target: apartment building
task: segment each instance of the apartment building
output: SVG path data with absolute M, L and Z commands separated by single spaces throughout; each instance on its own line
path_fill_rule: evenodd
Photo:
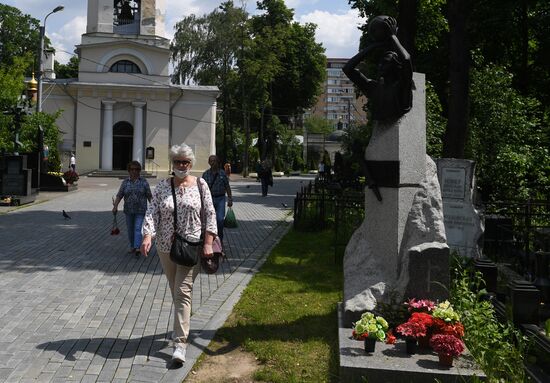
M 367 101 L 364 96 L 357 98 L 353 84 L 342 71 L 343 67 L 349 59 L 345 58 L 327 58 L 327 79 L 323 86 L 323 92 L 319 97 L 316 103 L 311 109 L 307 111 L 304 117 L 315 116 L 327 119 L 332 123 L 334 130 L 339 130 L 344 129 L 352 123 L 363 124 L 367 121 L 366 113 L 363 108 Z

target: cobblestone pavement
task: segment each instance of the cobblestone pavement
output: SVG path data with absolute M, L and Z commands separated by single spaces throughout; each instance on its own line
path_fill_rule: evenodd
M 186 363 L 177 369 L 170 361 L 171 355 L 170 339 L 173 319 L 170 293 L 157 256 L 154 252 L 147 258 L 127 254 L 126 230 L 123 215 L 119 215 L 120 235 L 110 236 L 112 222 L 111 199 L 120 184 L 118 179 L 80 177 L 79 190 L 67 193 L 42 193 L 34 204 L 15 209 L 0 209 L 0 382 L 181 382 L 227 317 L 254 273 L 261 265 L 272 248 L 289 228 L 294 197 L 297 190 L 312 178 L 305 177 L 278 178 L 268 197 L 261 197 L 260 184 L 252 180 L 237 179 L 232 184 L 235 212 L 240 227 L 225 230 L 225 243 L 228 260 L 215 275 L 199 274 L 194 287 L 190 342 Z M 66 211 L 72 219 L 62 217 L 62 210 Z

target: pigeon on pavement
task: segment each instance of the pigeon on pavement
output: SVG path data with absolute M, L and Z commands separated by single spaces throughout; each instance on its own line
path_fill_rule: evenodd
M 66 219 L 71 219 L 71 218 L 65 211 L 64 209 L 62 212 L 63 217 Z
M 284 208 L 288 208 L 288 205 L 284 203 L 281 203 L 281 204 Z

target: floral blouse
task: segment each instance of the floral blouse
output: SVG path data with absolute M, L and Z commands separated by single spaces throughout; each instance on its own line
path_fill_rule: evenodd
M 131 180 L 130 178 L 125 179 L 122 183 L 117 194 L 117 197 L 124 198 L 124 213 L 129 214 L 145 214 L 147 207 L 147 200 L 151 195 L 151 191 L 148 183 L 145 178 L 141 177 L 135 180 Z
M 201 208 L 200 193 L 198 187 L 199 181 L 202 186 L 204 206 L 206 231 L 217 235 L 216 217 L 211 195 L 206 182 L 202 179 L 197 177 L 197 184 L 186 188 L 176 186 L 177 214 L 178 212 L 177 223 L 178 233 L 184 237 L 187 241 L 195 242 L 199 240 L 201 235 L 201 221 L 200 214 Z M 152 200 L 148 207 L 145 217 L 142 229 L 143 235 L 150 235 L 155 238 L 157 250 L 163 252 L 169 252 L 171 247 L 174 230 L 173 215 L 174 207 L 171 186 L 171 178 L 160 181 L 154 190 Z

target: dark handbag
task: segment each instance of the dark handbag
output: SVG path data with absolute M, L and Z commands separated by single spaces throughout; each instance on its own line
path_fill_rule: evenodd
M 177 264 L 189 267 L 191 267 L 197 264 L 200 256 L 200 252 L 202 249 L 202 243 L 201 241 L 194 243 L 185 240 L 182 236 L 177 233 L 177 203 L 173 177 L 171 181 L 172 194 L 174 203 L 174 237 L 170 251 L 170 259 Z M 201 214 L 202 212 L 202 199 L 201 197 Z
M 170 251 L 170 259 L 174 262 L 180 265 L 191 267 L 198 263 L 199 256 L 199 252 L 201 249 L 201 242 L 196 243 L 192 243 L 187 241 L 181 236 L 179 234 L 175 233 L 173 242 L 172 243 Z

